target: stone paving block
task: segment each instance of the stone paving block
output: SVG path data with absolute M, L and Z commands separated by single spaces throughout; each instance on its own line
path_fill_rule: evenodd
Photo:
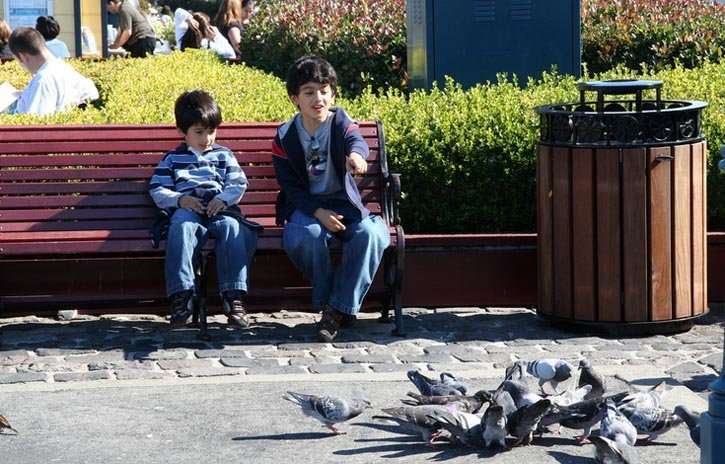
M 73 366 L 63 363 L 51 363 L 37 362 L 33 362 L 28 364 L 22 364 L 17 366 L 16 369 L 17 372 L 43 372 L 47 373 L 62 372 L 67 372 L 77 370 L 77 365 Z
M 40 372 L 18 372 L 16 373 L 12 373 L 0 374 L 0 384 L 26 383 L 27 382 L 37 382 L 39 381 L 44 382 L 48 380 L 48 375 L 44 373 Z
M 634 352 L 620 351 L 613 350 L 609 351 L 593 351 L 583 352 L 582 356 L 592 361 L 594 365 L 596 365 L 595 361 L 600 360 L 612 360 L 621 359 L 621 360 L 633 358 L 635 354 Z M 661 356 L 661 353 L 653 352 L 643 352 L 648 354 L 652 353 L 656 356 Z M 638 352 L 636 357 L 641 357 Z
M 156 368 L 156 364 L 152 361 L 120 361 L 108 362 L 103 361 L 99 362 L 94 362 L 88 363 L 88 371 L 99 370 L 115 370 L 124 369 L 147 370 L 152 370 Z
M 318 374 L 352 373 L 369 373 L 370 369 L 362 364 L 316 364 L 309 367 L 310 372 Z
M 204 368 L 200 367 L 198 368 L 184 368 L 179 370 L 178 373 L 179 377 L 183 378 L 192 377 L 204 377 L 223 376 L 240 375 L 242 370 L 235 369 L 212 367 Z
M 428 369 L 437 373 L 448 372 L 457 375 L 456 373 L 461 371 L 465 371 L 478 370 L 482 371 L 490 370 L 492 366 L 488 363 L 450 363 L 448 364 L 431 364 L 427 365 Z
M 52 376 L 55 382 L 87 381 L 104 380 L 112 379 L 111 372 L 106 370 L 98 370 L 100 371 L 80 372 L 71 372 L 57 373 Z
M 650 345 L 653 350 L 665 352 L 683 350 L 686 345 L 675 341 L 658 341 L 651 344 Z
M 454 355 L 458 353 L 465 353 L 483 351 L 469 346 L 454 344 L 449 344 L 445 345 L 439 345 L 424 347 L 423 351 L 427 354 L 439 354 Z
M 170 378 L 175 376 L 167 372 L 142 369 L 122 369 L 114 371 L 118 380 L 140 380 L 155 379 Z
M 325 357 L 329 356 L 340 357 L 350 355 L 357 356 L 368 355 L 365 350 L 361 349 L 328 349 L 330 350 L 325 350 L 311 351 L 310 354 L 314 357 Z
M 453 357 L 447 354 L 437 353 L 438 354 L 422 355 L 398 355 L 397 357 L 401 362 L 405 364 L 422 363 L 428 364 L 429 363 L 450 363 L 454 361 Z
M 307 373 L 306 369 L 300 366 L 293 366 L 288 365 L 284 366 L 266 366 L 252 367 L 246 370 L 246 375 L 269 375 L 292 374 L 296 374 Z
M 213 365 L 212 361 L 207 359 L 166 359 L 157 361 L 160 368 L 164 370 L 178 370 L 182 369 L 205 368 L 212 367 Z
M 307 357 L 289 358 L 288 363 L 292 365 L 308 366 L 322 364 L 341 364 L 341 361 L 339 357 L 328 357 L 320 356 L 318 357 Z
M 700 374 L 706 372 L 706 369 L 700 364 L 696 362 L 691 361 L 686 363 L 678 364 L 664 372 L 671 375 L 694 374 Z
M 305 357 L 309 355 L 309 351 L 295 350 L 289 350 L 281 351 L 276 350 L 272 351 L 260 351 L 251 353 L 253 358 L 279 358 L 283 357 L 287 358 L 296 357 Z
M 93 354 L 72 356 L 65 356 L 65 361 L 71 364 L 87 364 L 97 362 L 109 362 L 124 361 L 126 358 L 126 354 L 122 351 L 105 351 Z
M 134 357 L 137 359 L 158 360 L 180 360 L 184 359 L 188 357 L 188 353 L 186 350 L 176 349 L 171 350 L 159 350 L 147 353 L 142 352 L 136 353 Z
M 419 370 L 420 365 L 408 364 L 371 364 L 370 367 L 373 371 L 377 373 L 400 372 L 406 372 L 409 370 Z M 405 378 L 404 374 L 401 378 Z
M 723 362 L 723 355 L 722 351 L 720 351 L 707 356 L 698 360 L 699 362 L 709 366 L 710 367 L 719 372 L 723 371 L 722 370 Z
M 7 357 L 28 357 L 30 354 L 30 352 L 26 350 L 14 349 L 16 350 L 0 350 L 0 358 Z
M 342 363 L 367 363 L 371 364 L 380 363 L 392 363 L 396 361 L 392 354 L 363 355 L 358 355 L 350 354 L 341 357 Z
M 320 343 L 282 343 L 277 346 L 278 350 L 283 351 L 302 351 L 319 350 L 323 346 L 328 344 Z
M 199 359 L 216 358 L 220 358 L 223 350 L 219 349 L 205 349 L 201 350 L 194 350 L 194 356 Z M 246 355 L 242 350 L 242 355 L 246 357 Z
M 606 345 L 600 348 L 593 345 L 578 345 L 560 344 L 559 343 L 555 344 L 542 346 L 542 355 L 546 356 L 550 356 L 552 354 L 557 354 L 566 353 L 564 354 L 580 353 L 583 351 L 590 351 L 611 349 L 610 345 Z
M 453 356 L 460 361 L 465 363 L 478 362 L 490 362 L 493 356 L 483 351 L 477 351 L 472 350 L 465 352 L 454 353 Z
M 0 356 L 0 366 L 12 366 L 23 363 L 30 362 L 32 358 L 26 354 L 24 355 Z
M 346 349 L 367 348 L 373 346 L 379 346 L 378 343 L 373 342 L 369 341 L 352 341 L 348 342 L 338 342 L 332 343 L 332 347 L 339 349 Z
M 707 353 L 713 351 L 713 350 L 721 347 L 723 345 L 716 345 L 704 343 L 696 343 L 692 344 L 682 344 L 682 350 L 687 351 L 699 351 Z
M 250 358 L 232 357 L 230 358 L 224 357 L 219 360 L 223 366 L 234 368 L 253 367 L 266 367 L 279 366 L 280 364 L 278 360 L 273 358 L 255 359 Z
M 65 348 L 37 348 L 35 351 L 36 355 L 41 356 L 59 356 L 80 355 L 96 353 L 96 350 L 92 349 Z

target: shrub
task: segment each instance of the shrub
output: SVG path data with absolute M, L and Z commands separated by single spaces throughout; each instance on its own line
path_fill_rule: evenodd
M 406 63 L 405 0 L 297 0 L 293 2 L 285 0 L 267 0 L 259 3 L 259 10 L 244 32 L 241 45 L 242 52 L 241 59 L 251 65 L 272 73 L 284 79 L 291 63 L 304 54 L 316 53 L 330 61 L 337 71 L 342 92 L 352 95 L 358 94 L 368 85 L 378 88 L 406 88 Z
M 640 69 L 642 64 L 658 69 L 670 67 L 677 63 L 689 68 L 695 67 L 706 61 L 720 61 L 725 53 L 725 5 L 714 4 L 709 0 L 583 0 L 582 5 L 582 59 L 587 65 L 589 71 L 596 73 L 622 65 L 634 70 Z

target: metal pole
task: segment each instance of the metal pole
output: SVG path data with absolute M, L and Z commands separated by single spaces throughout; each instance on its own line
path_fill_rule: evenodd
M 725 464 L 725 370 L 721 369 L 720 375 L 718 379 L 709 385 L 710 390 L 708 411 L 702 414 L 700 423 L 701 431 L 701 464 Z M 724 341 L 723 352 L 723 362 L 725 368 L 725 343 Z

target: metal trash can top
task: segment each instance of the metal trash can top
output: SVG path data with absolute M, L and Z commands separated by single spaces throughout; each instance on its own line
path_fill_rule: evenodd
M 577 84 L 581 97 L 580 102 L 544 105 L 534 108 L 540 116 L 540 143 L 562 146 L 585 147 L 642 147 L 692 143 L 703 139 L 701 120 L 701 110 L 707 106 L 707 102 L 680 100 L 662 100 L 660 93 L 663 81 L 647 80 L 583 81 Z M 605 95 L 633 95 L 632 99 L 605 100 Z M 655 99 L 643 99 L 643 92 L 652 89 L 656 91 Z M 596 100 L 587 100 L 586 91 L 597 93 Z

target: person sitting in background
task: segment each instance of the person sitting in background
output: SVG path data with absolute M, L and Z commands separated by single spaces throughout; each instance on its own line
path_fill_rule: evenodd
M 114 50 L 122 47 L 128 51 L 131 57 L 144 57 L 148 55 L 152 55 L 156 46 L 156 40 L 153 28 L 143 14 L 142 14 L 126 0 L 107 0 L 107 11 L 118 16 L 118 33 L 114 41 L 108 48 Z
M 51 53 L 56 57 L 61 59 L 65 59 L 70 57 L 69 49 L 65 43 L 57 38 L 60 32 L 60 26 L 53 16 L 39 16 L 36 21 L 36 29 L 42 35 L 46 42 L 46 46 Z
M 0 20 L 0 59 L 4 59 L 8 60 L 14 58 L 8 46 L 8 42 L 12 32 L 7 22 L 1 19 Z
M 236 53 L 226 38 L 222 35 L 218 29 L 210 24 L 209 16 L 204 13 L 197 12 L 193 14 L 182 8 L 177 8 L 175 12 L 175 34 L 177 46 L 181 51 L 187 48 L 207 48 L 212 50 L 223 58 L 231 59 L 236 57 Z
M 222 0 L 218 11 L 214 19 L 214 24 L 218 27 L 220 31 L 229 41 L 235 52 L 237 57 L 240 56 L 240 44 L 243 31 L 251 16 L 254 10 L 254 0 Z
M 160 11 L 159 19 L 164 26 L 166 26 L 170 24 L 174 21 L 174 15 L 171 10 L 171 8 L 167 5 L 163 5 Z
M 71 109 L 99 97 L 98 90 L 92 81 L 78 73 L 72 66 L 53 56 L 46 46 L 45 40 L 36 29 L 28 27 L 20 27 L 11 33 L 9 41 L 9 47 L 15 57 L 23 67 L 34 76 L 28 85 L 22 92 L 11 112 L 18 114 L 26 113 L 40 115 L 47 115 Z

